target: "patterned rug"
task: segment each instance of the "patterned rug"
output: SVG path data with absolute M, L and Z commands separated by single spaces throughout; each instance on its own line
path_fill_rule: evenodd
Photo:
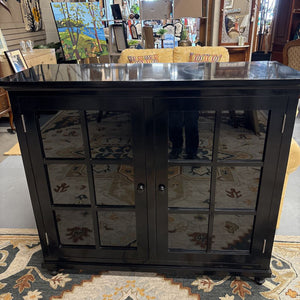
M 204 276 L 193 278 L 172 278 L 162 274 L 150 273 L 114 272 L 110 271 L 92 275 L 83 273 L 73 274 L 65 272 L 52 276 L 45 270 L 41 268 L 42 256 L 38 237 L 35 230 L 23 230 L 0 229 L 0 300 L 22 299 L 29 300 L 47 299 L 94 300 L 186 300 L 199 299 L 203 300 L 212 299 L 221 300 L 258 299 L 300 299 L 300 237 L 277 236 L 271 261 L 272 277 L 266 280 L 264 284 L 259 287 L 251 278 L 234 276 L 214 277 Z

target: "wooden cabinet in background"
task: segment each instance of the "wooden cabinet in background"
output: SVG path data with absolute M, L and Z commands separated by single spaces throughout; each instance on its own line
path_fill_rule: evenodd
M 282 62 L 283 59 L 282 54 L 284 46 L 288 41 L 293 40 L 297 27 L 300 23 L 300 0 L 280 0 L 278 4 L 278 9 L 277 7 L 278 14 L 275 23 L 275 32 L 273 45 L 272 52 L 272 59 L 277 61 Z
M 43 64 L 56 64 L 57 62 L 55 53 L 55 49 L 34 49 L 32 50 L 34 51 L 30 52 L 23 53 L 24 58 L 28 67 L 32 67 L 36 65 Z M 8 62 L 5 56 L 0 56 L 0 78 L 12 75 L 14 72 Z

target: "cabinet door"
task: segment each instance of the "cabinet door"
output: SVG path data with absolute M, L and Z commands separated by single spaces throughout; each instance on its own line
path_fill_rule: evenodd
M 143 152 L 144 135 L 143 128 L 143 108 L 139 101 L 124 98 L 122 103 L 114 99 L 101 99 L 100 104 L 98 98 L 89 96 L 89 100 L 84 101 L 68 101 L 68 96 L 62 101 L 56 97 L 55 104 L 47 98 L 39 98 L 37 103 L 27 104 L 25 110 L 30 111 L 33 106 L 36 113 L 24 113 L 27 130 L 27 137 L 35 175 L 39 199 L 48 236 L 50 253 L 60 257 L 70 257 L 88 261 L 92 256 L 94 261 L 114 261 L 118 262 L 143 261 L 147 256 L 147 229 L 144 157 Z
M 248 265 L 257 262 L 263 256 L 264 240 L 272 197 L 272 188 L 274 183 L 281 136 L 281 123 L 283 116 L 278 104 L 274 104 L 270 98 L 231 97 L 230 99 L 213 97 L 209 98 L 162 99 L 156 100 L 156 169 L 157 229 L 158 259 L 171 263 L 200 265 L 210 267 L 222 262 Z M 269 266 L 258 266 L 264 268 Z

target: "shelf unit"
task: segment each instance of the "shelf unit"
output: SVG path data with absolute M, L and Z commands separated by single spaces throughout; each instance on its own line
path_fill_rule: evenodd
M 293 40 L 294 35 L 297 27 L 300 23 L 300 0 L 279 0 L 277 8 L 277 16 L 275 24 L 275 30 L 273 46 L 272 51 L 272 59 L 281 62 L 283 61 L 282 53 L 284 46 L 288 41 Z

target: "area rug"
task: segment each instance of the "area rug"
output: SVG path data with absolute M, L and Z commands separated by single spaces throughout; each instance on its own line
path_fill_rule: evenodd
M 16 144 L 8 151 L 3 154 L 6 156 L 20 156 L 21 154 L 19 143 Z
M 300 237 L 277 236 L 274 245 L 271 263 L 272 277 L 267 279 L 263 285 L 257 285 L 252 278 L 233 276 L 214 277 L 204 276 L 192 278 L 173 278 L 165 274 L 122 272 L 111 271 L 92 274 L 62 272 L 52 277 L 46 270 L 41 268 L 42 256 L 39 240 L 35 230 L 18 230 L 0 229 L 0 300 L 24 299 L 29 300 L 47 299 L 98 300 L 186 300 L 199 299 L 203 300 L 212 299 L 221 300 L 258 299 L 300 299 Z

